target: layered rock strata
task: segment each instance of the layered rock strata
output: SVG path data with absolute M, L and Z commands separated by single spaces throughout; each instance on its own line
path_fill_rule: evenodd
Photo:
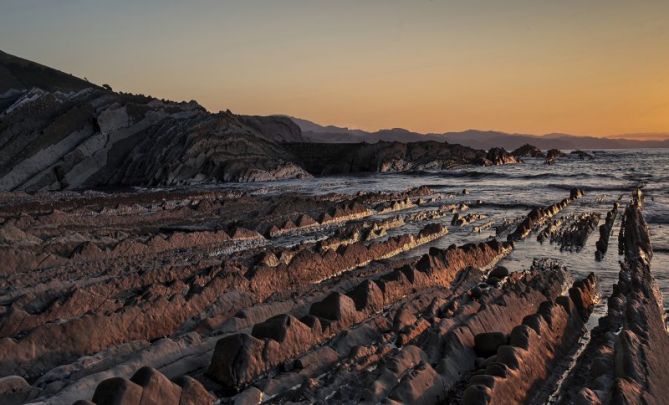
M 537 312 L 524 318 L 521 324 L 513 328 L 508 336 L 500 335 L 503 339 L 492 340 L 489 336 L 476 335 L 478 345 L 474 347 L 485 356 L 490 356 L 483 362 L 485 366 L 473 374 L 462 396 L 463 404 L 518 404 L 543 402 L 541 386 L 551 380 L 557 361 L 570 353 L 584 331 L 584 326 L 597 299 L 596 280 L 592 272 L 585 280 L 575 282 L 569 291 L 569 295 L 557 297 L 554 301 L 548 300 L 540 304 Z
M 510 246 L 493 242 L 487 244 L 473 245 L 441 251 L 434 249 L 413 266 L 402 267 L 376 280 L 367 280 L 346 294 L 333 293 L 320 302 L 313 304 L 305 317 L 298 319 L 289 315 L 281 315 L 254 326 L 251 335 L 243 334 L 228 336 L 218 342 L 207 374 L 229 388 L 240 388 L 288 360 L 372 315 L 416 288 L 425 288 L 438 285 L 448 286 L 457 272 L 469 266 L 484 267 L 510 251 Z
M 609 241 L 613 228 L 616 219 L 618 215 L 618 204 L 619 203 L 615 202 L 611 211 L 607 212 L 604 224 L 599 226 L 599 232 L 600 236 L 598 241 L 596 243 L 596 248 L 595 257 L 597 261 L 601 261 L 605 255 L 608 250 Z
M 669 379 L 666 365 L 669 360 L 669 341 L 662 304 L 662 298 L 651 271 L 651 262 L 653 254 L 648 227 L 642 215 L 642 196 L 638 192 L 625 210 L 619 239 L 621 251 L 624 257 L 619 275 L 618 283 L 614 286 L 612 294 L 608 299 L 607 313 L 592 332 L 590 341 L 557 397 L 560 403 L 599 404 L 641 403 L 650 404 L 665 404 Z
M 574 201 L 583 196 L 583 191 L 579 189 L 572 189 L 570 192 L 570 196 L 559 202 L 543 208 L 536 208 L 532 210 L 508 237 L 508 241 L 515 241 L 522 240 L 528 237 L 532 231 L 538 230 L 545 223 Z
M 551 243 L 559 244 L 561 250 L 576 252 L 580 251 L 584 246 L 590 234 L 596 229 L 600 219 L 600 214 L 596 212 L 590 213 L 583 213 L 565 218 L 560 221 L 558 226 L 550 226 L 547 232 L 549 234 Z

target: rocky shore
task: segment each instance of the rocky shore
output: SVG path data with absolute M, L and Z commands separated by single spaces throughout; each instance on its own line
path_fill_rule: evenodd
M 417 256 L 412 251 L 449 235 L 448 229 L 477 228 L 484 215 L 475 202 L 453 204 L 451 196 L 423 187 L 396 193 L 327 194 L 315 197 L 294 193 L 271 195 L 226 191 L 164 191 L 105 193 L 6 194 L 0 205 L 0 250 L 5 260 L 0 264 L 3 286 L 0 292 L 0 398 L 2 403 L 94 404 L 183 403 L 390 402 L 409 403 L 542 403 L 549 400 L 564 403 L 661 403 L 665 375 L 663 357 L 669 350 L 660 297 L 650 272 L 651 246 L 639 195 L 625 211 L 620 239 L 624 261 L 617 286 L 608 301 L 608 313 L 590 333 L 585 326 L 600 296 L 596 274 L 576 280 L 568 269 L 555 260 L 538 259 L 523 272 L 510 272 L 498 263 L 533 233 L 540 236 L 555 220 L 565 224 L 557 234 L 575 243 L 585 235 L 578 229 L 595 229 L 591 221 L 562 212 L 584 194 L 575 189 L 562 201 L 528 213 L 504 241 L 493 239 L 441 248 L 432 247 Z
M 264 117 L 235 115 L 229 112 L 209 113 L 195 102 L 179 103 L 95 88 L 66 92 L 52 92 L 34 88 L 9 93 L 5 100 L 6 109 L 0 110 L 0 190 L 11 191 L 57 190 L 133 186 L 179 186 L 228 182 L 266 181 L 293 178 L 305 178 L 314 175 L 349 174 L 368 172 L 400 172 L 414 170 L 440 170 L 463 165 L 494 165 L 520 163 L 519 159 L 500 148 L 485 151 L 440 142 L 353 144 L 296 143 L 303 141 L 300 129 L 289 118 L 277 116 Z
M 648 228 L 642 214 L 643 203 L 640 193 L 635 195 L 625 210 L 619 238 L 621 253 L 624 258 L 620 266 L 619 279 L 607 304 L 608 311 L 591 333 L 590 341 L 558 396 L 559 403 L 598 404 L 606 403 L 649 404 L 661 404 L 666 402 L 666 392 L 669 382 L 669 374 L 665 366 L 669 358 L 669 340 L 661 296 L 651 270 L 651 261 L 653 254 Z
M 195 102 L 179 103 L 122 93 L 1 53 L 0 64 L 8 78 L 0 86 L 0 400 L 0 404 L 99 404 L 136 405 L 337 403 L 440 404 L 663 404 L 669 394 L 669 344 L 661 296 L 651 270 L 653 251 L 641 190 L 635 193 L 620 216 L 621 200 L 605 195 L 588 195 L 571 185 L 537 201 L 487 202 L 491 190 L 439 184 L 392 191 L 362 177 L 360 189 L 333 186 L 328 179 L 312 179 L 318 190 L 283 184 L 232 187 L 221 183 L 371 173 L 441 171 L 463 165 L 488 166 L 592 158 L 585 152 L 541 151 L 528 144 L 510 153 L 502 148 L 480 150 L 444 142 L 310 143 L 291 119 L 207 112 Z M 562 258 L 578 256 L 602 266 L 593 273 L 552 257 L 551 251 Z M 611 269 L 611 235 L 618 230 L 619 268 Z M 595 230 L 600 230 L 594 249 L 584 253 Z M 619 275 L 611 290 L 610 273 Z

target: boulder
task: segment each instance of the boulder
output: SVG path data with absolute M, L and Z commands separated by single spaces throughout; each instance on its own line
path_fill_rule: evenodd
M 486 333 L 480 333 L 476 335 L 474 339 L 475 343 L 474 349 L 479 356 L 487 358 L 497 353 L 497 350 L 500 346 L 508 344 L 508 336 L 503 333 L 499 332 L 488 332 Z
M 520 163 L 520 160 L 515 156 L 509 153 L 503 148 L 491 148 L 488 152 L 486 156 L 486 160 L 490 162 L 491 165 L 495 165 L 512 164 Z
M 143 390 L 141 386 L 127 379 L 118 377 L 114 377 L 103 381 L 98 385 L 93 396 L 92 401 L 97 405 L 140 405 L 141 403 Z
M 23 377 L 17 376 L 8 376 L 0 378 L 0 403 L 8 405 L 19 404 L 27 402 L 32 398 L 39 394 L 39 389 L 30 385 Z
M 142 367 L 132 376 L 130 380 L 143 388 L 140 405 L 179 405 L 181 394 L 181 388 L 172 382 L 164 375 L 158 371 L 150 367 Z
M 542 158 L 546 156 L 540 149 L 533 145 L 529 144 L 524 144 L 510 153 L 517 157 L 529 157 Z
M 260 374 L 266 369 L 266 365 L 262 355 L 265 343 L 261 340 L 246 334 L 235 334 L 223 338 L 218 341 L 215 347 L 211 362 L 206 374 L 226 387 L 234 389 L 238 389 L 255 376 Z
M 488 275 L 488 277 L 494 277 L 498 279 L 503 279 L 507 277 L 510 273 L 508 269 L 506 267 L 502 266 L 496 266 Z
M 357 312 L 355 304 L 352 298 L 337 292 L 334 292 L 327 296 L 324 300 L 312 304 L 309 312 L 313 315 L 329 320 L 335 321 L 352 322 L 357 318 Z
M 181 395 L 179 405 L 212 405 L 215 403 L 215 399 L 204 387 L 200 382 L 189 376 L 182 376 L 177 379 L 176 382 L 181 388 Z

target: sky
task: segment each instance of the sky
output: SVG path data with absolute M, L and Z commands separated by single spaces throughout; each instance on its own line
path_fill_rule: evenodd
M 122 0 L 0 0 L 0 50 L 121 90 L 175 100 L 195 100 L 212 112 L 228 109 L 241 114 L 286 114 L 322 123 L 370 130 L 399 127 L 422 132 L 439 132 L 476 129 L 539 134 L 557 132 L 601 136 L 605 135 L 669 133 L 669 1 L 663 0 L 406 0 L 266 0 L 220 1 Z

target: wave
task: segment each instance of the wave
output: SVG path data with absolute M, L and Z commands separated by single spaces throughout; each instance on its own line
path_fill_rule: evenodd
M 562 190 L 570 190 L 574 188 L 579 188 L 585 191 L 602 191 L 625 192 L 630 192 L 636 189 L 636 185 L 606 185 L 598 186 L 578 184 L 551 184 L 546 187 Z
M 553 173 L 523 174 L 495 171 L 443 171 L 438 173 L 430 172 L 425 172 L 424 174 L 430 174 L 434 175 L 437 174 L 441 177 L 446 178 L 471 178 L 475 179 L 482 178 L 500 179 L 521 180 L 528 180 L 553 178 L 558 179 L 565 178 L 575 178 L 590 179 L 594 178 L 613 179 L 619 180 L 619 178 L 614 175 L 597 173 L 598 174 L 582 173 Z M 423 174 L 422 172 L 415 172 L 415 174 Z
M 551 178 L 555 177 L 556 178 L 581 178 L 585 179 L 592 178 L 603 178 L 614 179 L 618 180 L 619 178 L 614 175 L 606 174 L 594 174 L 574 173 L 566 174 L 544 173 L 533 175 L 525 175 L 518 178 L 528 179 Z
M 523 202 L 497 203 L 499 202 L 483 202 L 475 206 L 477 207 L 484 207 L 504 209 L 525 209 L 530 210 L 536 208 L 541 208 L 545 206 L 541 204 L 534 204 Z
M 644 215 L 646 222 L 653 224 L 659 224 L 664 225 L 669 224 L 669 216 L 666 214 L 669 212 L 665 209 L 656 209 L 652 211 L 647 209 Z

